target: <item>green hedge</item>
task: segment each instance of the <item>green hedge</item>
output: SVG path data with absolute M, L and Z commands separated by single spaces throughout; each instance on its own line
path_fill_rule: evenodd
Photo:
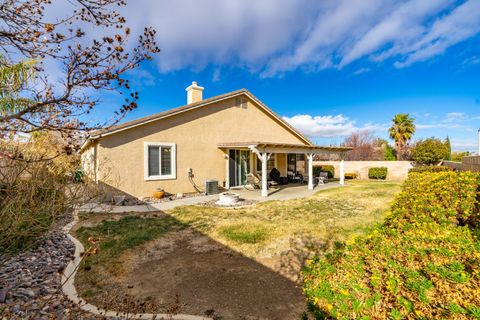
M 317 319 L 331 318 L 340 319 L 480 319 L 480 243 L 478 237 L 479 220 L 478 203 L 480 174 L 470 172 L 442 172 L 438 173 L 411 173 L 404 184 L 402 192 L 398 195 L 384 224 L 366 236 L 348 241 L 343 247 L 320 258 L 309 260 L 303 271 L 303 288 L 310 309 Z
M 333 165 L 319 165 L 313 167 L 313 172 L 315 176 L 318 176 L 320 172 L 326 172 L 328 173 L 328 177 L 329 179 L 334 178 L 335 174 L 335 169 Z
M 358 178 L 358 174 L 353 172 L 348 172 L 350 173 L 345 173 L 344 175 L 345 179 L 356 179 Z
M 386 167 L 371 167 L 373 168 L 369 168 L 368 175 L 369 179 L 380 179 L 385 180 L 387 176 L 388 170 Z
M 453 171 L 451 168 L 443 166 L 417 166 L 419 167 L 414 167 L 410 169 L 409 168 L 409 173 L 414 172 L 442 172 Z

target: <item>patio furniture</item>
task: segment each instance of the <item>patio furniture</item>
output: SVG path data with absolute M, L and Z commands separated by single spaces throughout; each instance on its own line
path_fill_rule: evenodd
M 249 173 L 247 174 L 246 175 L 246 179 L 247 181 L 245 185 L 244 186 L 245 189 L 247 189 L 246 186 L 249 185 L 253 190 L 256 189 L 261 189 L 261 184 L 260 182 L 261 180 L 257 178 L 254 174 L 250 173 Z
M 309 176 L 307 175 L 302 175 L 301 178 L 301 183 L 304 184 L 308 184 L 309 178 Z
M 317 176 L 317 180 L 318 184 L 324 184 L 328 182 L 328 173 L 326 172 L 320 172 L 318 178 Z
M 301 182 L 301 175 L 296 174 L 292 171 L 288 171 L 287 174 L 288 179 L 291 183 L 292 182 L 296 183 Z
M 278 182 L 274 181 L 268 179 L 268 176 L 267 179 L 267 188 L 273 187 L 277 187 L 279 184 Z M 259 172 L 258 177 L 259 180 L 261 185 L 262 177 L 262 176 Z

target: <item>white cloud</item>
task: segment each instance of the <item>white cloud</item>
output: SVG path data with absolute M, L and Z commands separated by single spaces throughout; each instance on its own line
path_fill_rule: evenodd
M 456 44 L 477 34 L 480 28 L 480 1 L 476 0 L 468 0 L 453 10 L 447 15 L 436 20 L 432 25 L 428 32 L 414 42 L 406 46 L 402 46 L 397 47 L 397 51 L 393 50 L 394 53 L 407 54 L 406 58 L 402 61 L 395 62 L 397 67 L 404 67 L 418 61 L 423 61 L 443 53 L 451 46 Z
M 468 122 L 474 120 L 479 117 L 472 117 L 467 114 L 463 112 L 448 112 L 443 118 L 438 121 L 434 123 L 424 123 L 416 124 L 416 128 L 419 130 L 430 129 L 460 129 L 464 131 L 470 132 L 474 130 L 468 125 Z
M 362 58 L 367 58 L 374 62 L 387 60 L 398 67 L 403 67 L 441 55 L 450 47 L 478 34 L 480 30 L 480 1 L 429 0 L 369 0 L 355 1 L 347 0 L 327 1 L 305 0 L 288 1 L 270 0 L 205 0 L 201 1 L 181 0 L 128 0 L 125 8 L 121 9 L 134 35 L 139 35 L 145 26 L 151 26 L 156 29 L 161 52 L 155 60 L 160 72 L 169 72 L 185 69 L 200 70 L 209 65 L 219 68 L 226 65 L 245 68 L 262 76 L 275 76 L 299 68 L 312 71 L 328 68 L 341 68 Z M 87 35 L 95 36 L 112 30 L 87 29 Z M 64 5 L 56 5 L 56 14 L 60 17 L 65 10 Z M 57 16 L 47 10 L 49 18 Z M 468 62 L 476 63 L 475 59 Z
M 375 52 L 387 44 L 401 44 L 410 42 L 420 36 L 425 30 L 423 23 L 426 18 L 437 13 L 453 2 L 452 0 L 440 0 L 434 1 L 416 0 L 412 0 L 399 5 L 392 12 L 387 15 L 356 42 L 351 49 L 347 50 L 340 63 L 341 67 L 361 57 Z
M 216 68 L 213 72 L 212 76 L 212 80 L 213 82 L 217 82 L 221 80 L 221 72 L 220 68 Z
M 358 69 L 354 72 L 354 75 L 359 75 L 367 73 L 371 71 L 371 69 L 369 68 L 364 68 L 366 67 Z
M 480 57 L 478 56 L 472 56 L 474 57 L 470 57 L 466 59 L 461 63 L 464 65 L 473 65 L 480 64 Z
M 468 118 L 467 114 L 463 112 L 450 112 L 449 114 L 448 112 L 443 122 L 447 123 L 451 123 L 456 121 L 460 121 L 464 120 Z
M 439 129 L 437 128 L 444 129 L 463 129 L 467 130 L 468 128 L 462 125 L 453 123 L 435 123 L 433 124 L 416 124 L 416 128 L 417 130 L 430 129 Z
M 136 68 L 138 69 L 130 70 L 126 74 L 130 75 L 132 83 L 135 87 L 150 86 L 151 86 L 155 85 L 156 79 L 152 73 L 145 69 L 144 69 Z
M 452 151 L 476 151 L 478 147 L 477 141 L 473 137 L 472 135 L 472 139 L 451 139 L 451 143 Z
M 310 137 L 320 138 L 343 137 L 347 136 L 353 133 L 353 132 L 365 130 L 371 131 L 386 130 L 385 126 L 371 123 L 367 123 L 360 127 L 356 126 L 354 121 L 342 115 L 336 115 L 314 116 L 306 114 L 299 114 L 291 117 L 283 117 L 287 122 L 304 134 Z

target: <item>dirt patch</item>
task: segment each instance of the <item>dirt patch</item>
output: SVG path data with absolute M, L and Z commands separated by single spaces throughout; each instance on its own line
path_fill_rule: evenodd
M 136 258 L 129 267 L 129 274 L 125 278 L 125 285 L 130 287 L 129 294 L 140 300 L 151 301 L 158 305 L 170 305 L 176 300 L 179 306 L 178 312 L 197 315 L 214 314 L 224 319 L 298 319 L 305 310 L 305 300 L 300 289 L 295 282 L 257 262 L 238 253 L 203 235 L 191 230 L 183 230 L 166 236 L 149 244 Z
M 168 216 L 161 211 L 153 211 L 145 213 L 146 212 L 138 213 L 133 212 L 111 213 L 80 213 L 79 216 L 80 221 L 74 225 L 71 231 L 73 233 L 82 227 L 92 227 L 97 225 L 103 221 L 117 221 L 124 217 L 130 216 L 151 217 L 163 217 Z

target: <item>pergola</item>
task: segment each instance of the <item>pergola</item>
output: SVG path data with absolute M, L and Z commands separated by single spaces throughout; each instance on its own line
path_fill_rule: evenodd
M 344 161 L 345 153 L 352 149 L 347 147 L 337 147 L 282 143 L 258 142 L 235 142 L 231 143 L 222 143 L 218 145 L 219 148 L 226 149 L 249 149 L 252 153 L 256 154 L 261 163 L 262 167 L 261 196 L 268 196 L 267 167 L 267 162 L 274 153 L 306 154 L 308 162 L 308 189 L 312 191 L 314 187 L 313 174 L 313 159 L 315 155 L 326 155 L 337 154 L 340 158 L 340 184 L 344 186 Z

